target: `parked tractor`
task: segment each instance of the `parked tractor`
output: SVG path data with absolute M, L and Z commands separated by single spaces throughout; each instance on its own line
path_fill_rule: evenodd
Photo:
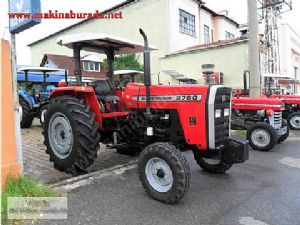
M 280 99 L 284 102 L 285 106 L 285 108 L 283 112 L 283 118 L 286 119 L 290 129 L 295 130 L 300 130 L 300 95 L 292 95 L 282 94 L 281 89 L 279 82 L 276 82 L 276 86 L 274 83 L 274 79 L 281 79 L 285 77 L 269 74 L 264 76 L 264 80 L 265 80 L 264 84 L 265 88 L 264 95 L 268 96 L 267 97 Z
M 249 97 L 249 92 L 247 78 L 247 71 L 245 71 L 244 76 L 244 88 L 241 94 L 239 89 L 236 94 L 232 100 L 232 130 L 247 130 L 247 138 L 251 147 L 256 150 L 264 151 L 268 151 L 274 148 L 277 143 L 282 143 L 288 138 L 289 134 L 289 128 L 286 122 L 282 118 L 282 113 L 284 109 L 284 103 L 282 100 L 273 98 L 267 98 L 266 96 L 262 96 L 262 98 L 255 98 Z
M 290 129 L 295 130 L 300 130 L 300 95 L 285 95 L 277 94 L 273 94 L 268 97 L 272 98 L 276 98 L 281 100 L 284 102 L 285 106 L 283 113 L 283 118 L 287 120 L 287 124 L 288 124 Z
M 234 163 L 241 163 L 248 159 L 248 144 L 246 140 L 229 138 L 230 121 L 231 89 L 220 85 L 212 86 L 190 85 L 151 85 L 150 51 L 155 49 L 149 46 L 146 34 L 141 29 L 140 32 L 144 39 L 144 45 L 120 38 L 101 34 L 76 34 L 59 38 L 59 44 L 73 49 L 76 67 L 77 85 L 60 87 L 53 90 L 50 96 L 50 104 L 46 116 L 43 133 L 48 154 L 56 169 L 73 174 L 77 174 L 87 169 L 95 161 L 100 142 L 107 144 L 109 148 L 115 149 L 121 146 L 133 149 L 137 147 L 143 148 L 138 164 L 139 179 L 147 193 L 153 198 L 168 204 L 176 204 L 189 189 L 191 176 L 189 166 L 185 158 L 181 153 L 180 149 L 192 149 L 197 162 L 202 169 L 216 173 L 225 173 Z M 115 55 L 124 54 L 132 54 L 144 51 L 144 83 L 128 83 L 124 89 L 117 89 L 114 82 L 114 74 L 113 63 Z M 95 81 L 91 86 L 85 87 L 81 85 L 80 50 L 89 51 L 106 54 L 109 68 L 108 73 L 108 79 Z
M 25 85 L 24 90 L 20 89 L 18 92 L 19 96 L 19 106 L 20 118 L 21 128 L 27 128 L 31 127 L 34 117 L 38 117 L 42 125 L 44 121 L 45 112 L 47 111 L 49 100 L 48 100 L 50 93 L 55 87 L 54 85 L 47 83 L 47 78 L 50 73 L 61 71 L 62 70 L 43 67 L 24 67 L 19 70 L 25 72 Z M 28 76 L 29 72 L 35 72 L 43 74 L 43 82 L 37 83 L 29 82 Z

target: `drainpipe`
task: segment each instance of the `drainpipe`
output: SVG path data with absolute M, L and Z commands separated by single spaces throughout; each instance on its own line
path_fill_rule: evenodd
M 16 140 L 16 144 L 17 152 L 18 162 L 20 166 L 20 173 L 24 172 L 23 171 L 23 161 L 22 142 L 21 133 L 20 122 L 19 107 L 19 103 L 17 85 L 17 66 L 16 51 L 16 47 L 15 34 L 11 34 L 10 37 L 11 60 L 11 64 L 12 68 L 11 67 L 13 82 L 13 86 L 14 106 L 15 130 Z

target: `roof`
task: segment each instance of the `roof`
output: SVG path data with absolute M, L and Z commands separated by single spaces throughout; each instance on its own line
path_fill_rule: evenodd
M 29 72 L 28 75 L 28 81 L 31 82 L 42 82 L 44 81 L 43 74 L 39 73 L 35 73 Z M 64 79 L 64 73 L 60 73 L 62 74 L 48 75 L 50 76 L 46 77 L 46 82 L 51 83 L 58 83 L 60 81 Z M 17 74 L 17 80 L 20 81 L 25 81 L 25 73 L 23 72 L 18 71 Z
M 75 61 L 73 57 L 66 56 L 64 55 L 46 54 L 45 54 L 43 59 L 40 65 L 42 66 L 46 64 L 47 60 L 49 60 L 58 68 L 67 69 L 69 75 L 74 76 L 75 65 Z M 97 78 L 101 78 L 106 77 L 106 73 L 104 72 L 100 72 L 88 71 L 82 70 L 82 76 L 86 77 Z
M 238 38 L 237 38 L 229 40 L 222 40 L 215 42 L 213 42 L 206 44 L 192 46 L 167 55 L 165 56 L 170 56 L 184 53 L 188 53 L 199 50 L 214 48 L 223 46 L 227 46 L 239 43 L 242 43 L 248 41 L 248 40 L 249 39 L 240 37 Z
M 20 71 L 24 71 L 25 73 L 25 71 L 36 72 L 58 72 L 62 70 L 60 69 L 55 68 L 43 67 L 31 67 L 27 66 L 29 67 L 22 67 L 18 70 Z
M 65 46 L 72 49 L 74 44 L 78 44 L 82 45 L 82 50 L 93 52 L 102 53 L 107 53 L 104 51 L 110 48 L 113 48 L 116 55 L 125 54 L 132 54 L 142 52 L 144 51 L 144 44 L 136 42 L 131 41 L 126 39 L 110 35 L 97 33 L 98 34 L 90 33 L 76 33 L 78 34 L 73 34 L 60 37 L 57 39 L 58 44 Z M 149 46 L 150 50 L 154 50 L 157 48 Z
M 49 35 L 44 37 L 45 38 L 40 39 L 29 44 L 27 45 L 30 46 L 31 46 L 40 42 L 56 35 L 70 29 L 71 28 L 84 23 L 94 19 L 86 19 L 79 22 L 67 27 L 60 30 Z M 101 12 L 102 13 L 108 13 L 112 11 L 114 11 L 118 9 L 128 5 L 137 0 L 127 0 L 110 8 Z
M 202 6 L 200 7 L 209 13 L 213 16 L 216 17 L 222 17 L 231 22 L 232 23 L 233 23 L 238 27 L 239 25 L 240 24 L 236 22 L 236 21 L 229 17 L 223 14 L 218 13 L 216 12 L 204 5 L 200 5 Z

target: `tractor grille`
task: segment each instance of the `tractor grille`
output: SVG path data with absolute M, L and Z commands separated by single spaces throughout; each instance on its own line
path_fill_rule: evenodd
M 214 107 L 216 113 L 217 110 L 221 111 L 221 115 L 219 119 L 215 117 L 215 147 L 216 149 L 221 148 L 224 146 L 225 141 L 228 136 L 229 138 L 230 120 L 230 116 L 231 112 L 230 108 L 231 96 L 231 89 L 226 87 L 221 87 L 217 89 L 217 90 L 215 98 L 215 102 Z M 229 115 L 224 115 L 224 108 L 225 110 L 226 108 L 229 113 Z
M 282 112 L 280 111 L 274 111 L 274 128 L 276 129 L 280 129 L 282 126 Z

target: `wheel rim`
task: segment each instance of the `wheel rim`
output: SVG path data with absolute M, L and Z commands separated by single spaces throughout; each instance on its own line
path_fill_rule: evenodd
M 64 159 L 68 157 L 72 149 L 74 139 L 71 125 L 68 119 L 64 114 L 57 112 L 51 118 L 49 122 L 48 131 L 49 142 L 52 150 L 56 156 L 60 158 L 60 159 Z
M 253 144 L 259 147 L 266 147 L 270 142 L 271 141 L 271 137 L 268 131 L 263 129 L 256 129 L 255 131 L 254 129 L 251 135 L 251 140 Z
M 148 181 L 152 188 L 159 192 L 168 192 L 171 188 L 173 184 L 173 174 L 171 169 L 167 162 L 162 159 L 158 158 L 153 158 L 148 161 L 146 166 L 145 169 L 145 173 Z
M 19 111 L 20 121 L 22 121 L 23 115 L 23 109 L 21 105 L 19 105 Z
M 42 123 L 44 123 L 45 117 L 45 113 L 46 115 L 47 110 L 42 110 L 40 118 Z
M 294 116 L 290 119 L 290 123 L 294 128 L 299 129 L 300 129 L 300 115 L 296 115 Z

